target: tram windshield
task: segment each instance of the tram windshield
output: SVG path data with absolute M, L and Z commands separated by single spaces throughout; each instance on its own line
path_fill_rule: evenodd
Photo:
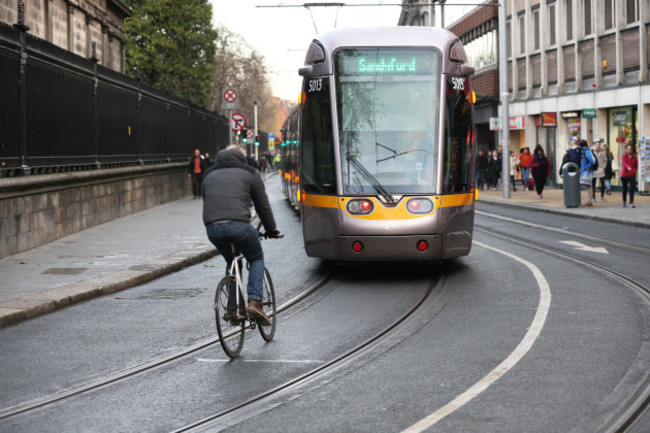
M 409 193 L 436 193 L 437 145 L 440 92 L 441 53 L 435 48 L 356 48 L 339 50 L 335 54 L 335 69 L 341 163 L 343 178 L 343 191 L 347 194 L 376 194 L 381 188 L 392 194 Z

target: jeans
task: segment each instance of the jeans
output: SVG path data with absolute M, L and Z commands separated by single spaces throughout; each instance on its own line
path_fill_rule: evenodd
M 634 204 L 634 193 L 636 181 L 636 177 L 621 177 L 622 184 L 623 188 L 622 193 L 622 199 L 625 204 L 627 195 L 629 189 L 630 200 L 630 204 Z
M 483 190 L 486 176 L 486 169 L 477 169 L 477 185 L 480 190 Z
M 522 188 L 528 188 L 528 180 L 530 172 L 530 168 L 528 167 L 520 167 L 521 171 Z
M 263 296 L 264 262 L 264 256 L 257 230 L 251 224 L 241 221 L 229 220 L 227 221 L 211 223 L 206 225 L 207 234 L 209 239 L 217 248 L 227 263 L 227 273 L 230 268 L 233 258 L 232 252 L 229 243 L 233 242 L 236 252 L 243 254 L 250 266 L 247 289 L 248 297 L 248 301 L 252 300 L 261 301 Z

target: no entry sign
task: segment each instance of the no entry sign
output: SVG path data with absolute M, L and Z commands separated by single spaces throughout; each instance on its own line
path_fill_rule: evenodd
M 238 113 L 234 113 L 231 118 L 231 126 L 232 130 L 236 131 L 240 131 L 241 130 L 245 127 L 246 123 L 245 117 L 242 114 Z

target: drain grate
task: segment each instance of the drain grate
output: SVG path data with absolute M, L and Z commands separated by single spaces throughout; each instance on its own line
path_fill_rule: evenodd
M 156 290 L 139 296 L 135 299 L 142 300 L 172 300 L 195 297 L 202 293 L 206 289 L 196 288 L 187 288 L 185 289 L 164 289 Z
M 80 274 L 87 270 L 89 268 L 51 268 L 44 271 L 40 274 L 64 275 L 75 275 Z

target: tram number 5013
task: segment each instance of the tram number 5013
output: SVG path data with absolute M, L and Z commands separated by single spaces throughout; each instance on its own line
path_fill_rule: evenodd
M 315 79 L 309 81 L 309 87 L 308 92 L 317 92 L 322 90 L 322 79 Z
M 462 78 L 452 77 L 452 82 L 453 90 L 465 90 L 465 78 Z

